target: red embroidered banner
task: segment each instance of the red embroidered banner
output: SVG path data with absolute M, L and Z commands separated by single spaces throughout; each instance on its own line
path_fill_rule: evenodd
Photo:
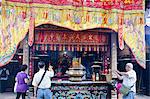
M 143 0 L 5 0 L 8 1 L 14 2 L 27 3 L 32 3 L 45 4 L 49 4 L 61 6 L 65 6 L 66 4 L 66 6 L 71 5 L 79 7 L 80 6 L 89 7 L 96 8 L 111 9 L 118 9 L 129 10 L 133 10 L 133 9 L 135 10 L 144 9 L 142 3 L 143 5 Z
M 121 14 L 120 12 L 119 19 L 118 32 L 118 39 L 119 43 L 119 47 L 122 51 L 124 49 L 124 45 L 123 34 L 123 21 L 124 17 L 123 19 L 124 15 L 124 11 L 123 10 Z
M 37 33 L 36 32 L 35 41 L 34 43 L 37 44 L 55 44 L 70 45 L 107 45 L 108 43 L 108 35 L 104 34 L 100 34 L 97 32 L 65 32 L 61 31 L 57 32 L 53 31 L 45 31 Z M 77 50 L 79 50 L 79 46 L 77 46 Z
M 29 46 L 33 46 L 32 45 L 34 41 L 34 22 L 35 20 L 33 16 L 31 16 L 30 19 L 30 25 L 29 30 L 28 43 Z

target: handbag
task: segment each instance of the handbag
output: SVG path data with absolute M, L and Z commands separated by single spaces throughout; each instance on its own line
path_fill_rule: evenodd
M 14 87 L 14 91 L 16 94 L 17 90 L 16 92 L 17 85 L 17 81 L 16 80 Z
M 134 84 L 130 87 L 128 87 L 123 84 L 122 85 L 119 90 L 119 92 L 123 94 L 123 95 L 127 95 L 130 91 L 130 90 L 134 85 Z

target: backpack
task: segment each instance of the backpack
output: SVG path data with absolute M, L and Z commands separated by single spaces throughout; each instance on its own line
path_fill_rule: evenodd
M 7 76 L 6 69 L 4 70 L 2 70 L 0 77 L 1 78 L 6 78 Z

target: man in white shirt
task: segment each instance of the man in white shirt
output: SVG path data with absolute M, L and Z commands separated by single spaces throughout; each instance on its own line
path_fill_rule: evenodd
M 127 63 L 125 68 L 126 70 L 126 72 L 121 72 L 117 70 L 116 73 L 117 76 L 119 80 L 123 80 L 123 83 L 122 84 L 126 86 L 131 88 L 129 93 L 128 94 L 123 96 L 123 99 L 134 99 L 136 91 L 136 82 L 137 78 L 136 77 L 136 73 L 133 69 L 133 64 L 131 63 Z
M 54 76 L 54 71 L 53 71 L 52 66 L 49 66 L 48 71 L 45 72 L 45 63 L 42 61 L 38 63 L 39 71 L 34 76 L 32 84 L 34 86 L 34 95 L 37 96 L 37 99 L 52 99 L 52 93 L 51 93 L 50 87 L 51 87 L 51 77 L 53 77 Z M 42 76 L 43 76 L 44 72 L 45 72 L 45 74 L 42 80 L 42 79 Z M 40 80 L 42 79 L 41 83 L 39 84 Z M 36 89 L 38 88 L 37 93 L 36 93 Z M 39 87 L 38 84 L 39 84 Z

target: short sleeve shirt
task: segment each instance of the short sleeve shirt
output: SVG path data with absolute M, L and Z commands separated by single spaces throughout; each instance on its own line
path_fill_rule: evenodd
M 50 88 L 51 86 L 51 76 L 52 78 L 54 76 L 54 72 L 52 71 L 46 71 L 46 74 L 45 74 L 43 79 L 39 86 L 37 87 L 40 88 Z M 40 81 L 42 77 L 42 75 L 43 75 L 45 70 L 44 69 L 40 69 L 39 72 L 37 72 L 34 76 L 32 83 L 33 86 L 37 86 Z
M 136 76 L 136 72 L 133 70 L 131 70 L 127 72 L 127 75 L 124 75 L 123 78 L 123 84 L 126 86 L 131 87 L 131 89 L 131 91 L 136 92 L 136 80 L 137 80 Z M 132 87 L 130 86 L 134 86 Z
M 16 77 L 17 79 L 17 84 L 16 91 L 19 92 L 26 92 L 28 90 L 28 86 L 26 82 L 25 84 L 25 79 L 28 79 L 28 75 L 27 74 L 23 72 L 19 72 Z

